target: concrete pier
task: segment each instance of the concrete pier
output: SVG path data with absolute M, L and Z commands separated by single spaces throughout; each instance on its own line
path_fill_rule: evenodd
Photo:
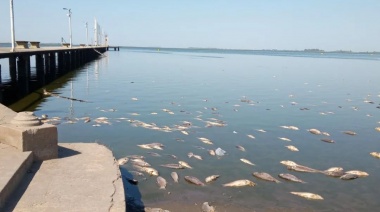
M 96 143 L 57 143 L 57 128 L 53 125 L 43 124 L 30 112 L 23 112 L 17 113 L 0 104 L 0 211 L 39 211 L 107 211 L 122 212 L 126 211 L 125 193 L 118 164 L 110 150 L 104 146 Z
M 9 67 L 10 85 L 17 88 L 18 94 L 7 95 L 8 98 L 0 98 L 0 103 L 9 105 L 33 91 L 51 82 L 57 78 L 87 63 L 96 59 L 109 49 L 104 46 L 97 46 L 95 47 L 78 47 L 74 48 L 58 47 L 40 48 L 22 49 L 18 49 L 14 52 L 10 52 L 10 48 L 0 48 L 0 59 L 8 59 Z M 37 74 L 37 82 L 32 85 L 36 84 L 40 87 L 32 87 L 30 83 L 31 77 L 31 57 L 35 58 L 35 67 Z M 0 70 L 0 80 L 1 78 L 1 68 Z

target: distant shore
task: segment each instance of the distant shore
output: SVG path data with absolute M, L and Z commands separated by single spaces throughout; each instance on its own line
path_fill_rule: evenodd
M 174 47 L 144 46 L 128 46 L 116 45 L 121 47 L 122 48 L 133 48 L 146 49 L 177 50 L 184 50 L 215 51 L 255 51 L 260 52 L 258 51 L 273 52 L 298 52 L 319 53 L 337 53 L 358 54 L 380 54 L 380 51 L 362 51 L 340 50 L 336 50 L 328 51 L 316 48 L 314 49 L 295 50 L 279 49 L 234 49 L 218 48 L 196 47 Z M 41 43 L 41 47 L 61 46 L 61 43 Z M 11 43 L 1 43 L 0 41 L 0 47 L 11 47 Z M 77 44 L 73 44 L 74 46 Z M 79 46 L 79 44 L 76 45 Z

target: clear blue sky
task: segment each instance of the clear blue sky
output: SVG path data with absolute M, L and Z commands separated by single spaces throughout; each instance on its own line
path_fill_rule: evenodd
M 14 0 L 16 40 L 32 40 L 58 43 L 62 37 L 69 41 L 68 18 L 62 7 L 72 8 L 73 44 L 85 43 L 86 39 L 85 22 L 89 22 L 90 42 L 93 36 L 93 21 L 95 16 L 109 37 L 111 45 L 170 47 L 200 47 L 240 49 L 289 49 L 302 50 L 308 48 L 316 48 L 328 50 L 380 51 L 380 0 L 212 0 L 115 0 L 105 1 L 91 0 Z M 10 33 L 9 0 L 0 0 L 0 42 L 10 42 L 11 38 Z

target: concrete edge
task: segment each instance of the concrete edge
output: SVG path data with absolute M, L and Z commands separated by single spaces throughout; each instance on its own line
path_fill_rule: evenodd
M 23 154 L 27 154 L 27 156 L 20 166 L 17 169 L 13 175 L 9 180 L 4 187 L 0 192 L 0 211 L 5 205 L 5 204 L 10 197 L 17 188 L 27 172 L 30 168 L 33 162 L 33 155 L 31 151 L 27 152 L 23 152 Z

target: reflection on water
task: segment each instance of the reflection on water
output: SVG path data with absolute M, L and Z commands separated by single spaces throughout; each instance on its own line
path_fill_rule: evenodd
M 37 115 L 48 114 L 50 118 L 56 116 L 61 118 L 58 128 L 60 142 L 101 142 L 110 147 L 117 158 L 135 154 L 146 156 L 145 160 L 158 170 L 168 183 L 166 190 L 159 190 L 155 178 L 145 174 L 146 180 L 134 177 L 140 181 L 136 187 L 124 181 L 127 193 L 131 194 L 129 202 L 135 202 L 129 207 L 160 207 L 174 211 L 198 211 L 205 200 L 216 207 L 218 211 L 365 211 L 376 210 L 380 205 L 377 199 L 380 175 L 380 160 L 368 154 L 374 151 L 379 152 L 380 133 L 374 129 L 380 126 L 380 102 L 379 65 L 378 60 L 359 59 L 335 59 L 336 55 L 332 58 L 272 56 L 249 54 L 225 54 L 184 51 L 173 51 L 162 54 L 153 50 L 149 52 L 125 49 L 119 52 L 108 52 L 108 56 L 85 67 L 59 87 L 47 89 L 60 95 L 90 101 L 78 102 L 60 98 L 48 97 L 31 108 Z M 301 173 L 288 170 L 279 163 L 283 160 L 290 160 L 315 169 L 322 170 L 336 166 L 342 167 L 346 170 L 361 170 L 369 173 L 368 177 L 345 181 L 318 173 Z M 176 170 L 180 178 L 179 183 L 174 183 L 170 175 L 173 170 L 160 166 L 161 164 L 178 163 L 179 159 L 188 162 L 194 169 Z M 202 180 L 213 174 L 221 175 L 219 179 L 203 187 L 192 185 L 184 181 L 184 175 L 194 176 Z M 238 179 L 249 179 L 258 184 L 254 187 L 226 188 L 221 185 Z M 291 191 L 311 192 L 323 196 L 324 201 L 311 201 L 292 195 Z M 252 172 L 268 172 L 280 180 L 279 184 L 263 181 L 253 177 Z M 289 182 L 276 177 L 281 173 L 290 173 L 307 182 L 303 184 Z M 163 150 L 138 148 L 137 144 L 146 144 L 156 142 L 164 144 Z M 210 156 L 207 150 L 219 148 L 226 150 L 227 154 L 221 157 Z M 130 162 L 121 167 L 123 175 L 131 178 L 129 171 L 134 170 Z M 331 136 L 313 135 L 306 130 L 314 128 L 326 132 Z M 225 126 L 209 126 L 206 121 L 217 122 L 222 120 Z M 202 143 L 198 137 L 210 138 L 214 145 Z M 300 152 L 288 151 L 286 145 L 295 145 Z M 200 155 L 203 159 L 188 158 L 188 152 Z M 335 143 L 326 143 L 319 140 L 326 137 L 333 139 Z M 257 165 L 251 166 L 241 162 L 242 157 Z M 348 130 L 355 131 L 358 135 L 352 136 L 342 133 Z M 300 130 L 289 130 L 279 126 L 296 126 Z M 185 121 L 192 124 L 185 129 L 180 127 Z M 240 151 L 235 145 L 242 145 L 246 151 Z M 151 156 L 148 152 L 159 153 L 158 157 Z M 282 141 L 279 137 L 287 138 L 292 141 Z M 178 156 L 176 160 L 167 154 Z

